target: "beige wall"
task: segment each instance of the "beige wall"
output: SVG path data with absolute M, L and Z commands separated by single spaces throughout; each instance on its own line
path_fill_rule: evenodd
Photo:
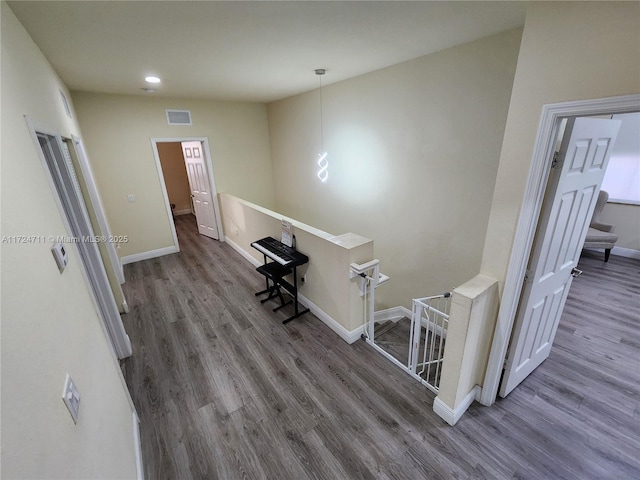
M 324 145 L 329 154 L 329 179 L 323 184 L 316 177 L 316 156 L 320 149 L 319 94 L 317 90 L 268 105 L 277 210 L 321 229 L 338 233 L 354 231 L 375 241 L 375 257 L 381 259 L 381 270 L 392 279 L 375 294 L 379 309 L 401 305 L 409 306 L 412 298 L 441 293 L 461 284 L 478 273 L 521 33 L 520 29 L 510 31 L 328 86 L 323 88 Z M 326 81 L 332 77 L 328 69 Z
M 604 208 L 600 216 L 600 221 L 603 223 L 614 225 L 614 231 L 619 237 L 615 247 L 638 251 L 640 254 L 640 205 L 636 205 L 613 203 L 607 203 Z
M 483 255 L 481 272 L 500 281 L 502 286 L 505 278 L 518 217 L 528 176 L 542 108 L 544 104 L 583 99 L 588 99 L 640 93 L 640 2 L 572 2 L 542 3 L 532 2 L 527 13 L 504 138 Z
M 165 184 L 170 203 L 176 204 L 175 211 L 191 210 L 191 203 L 190 190 L 184 158 L 180 142 L 159 142 L 157 145 L 160 162 L 162 167 Z
M 255 264 L 262 264 L 264 256 L 250 245 L 253 241 L 268 236 L 279 239 L 281 235 L 281 222 L 283 218 L 292 222 L 298 250 L 309 256 L 309 262 L 297 269 L 298 277 L 306 276 L 305 284 L 299 283 L 299 294 L 314 304 L 308 304 L 310 310 L 344 339 L 350 343 L 360 338 L 360 328 L 363 323 L 363 305 L 357 283 L 349 278 L 349 266 L 353 263 L 363 264 L 371 260 L 373 252 L 373 242 L 369 239 L 353 234 L 343 235 L 338 237 L 272 211 L 227 194 L 220 194 L 220 202 L 224 227 L 227 234 L 227 241 Z
M 74 92 L 72 96 L 82 130 L 89 158 L 92 164 L 114 235 L 128 235 L 130 240 L 119 249 L 120 256 L 127 256 L 169 247 L 173 245 L 169 219 L 164 202 L 150 138 L 208 137 L 217 191 L 231 193 L 268 207 L 273 206 L 273 190 L 266 108 L 263 104 L 177 99 L 148 96 L 132 96 Z M 192 126 L 168 126 L 164 109 L 189 109 L 192 114 Z M 131 204 L 127 199 L 128 194 L 133 194 L 137 200 Z
M 119 370 L 81 272 L 79 255 L 75 246 L 69 245 L 69 264 L 64 273 L 60 274 L 50 251 L 51 245 L 47 238 L 52 235 L 68 235 L 33 141 L 27 129 L 23 115 L 30 115 L 40 126 L 67 135 L 80 133 L 77 123 L 66 116 L 61 102 L 60 89 L 68 93 L 36 46 L 6 4 L 1 2 L 1 80 L 2 236 L 27 235 L 44 236 L 46 240 L 19 244 L 3 243 L 1 252 L 2 272 L 1 309 L 1 477 L 8 479 L 67 478 L 136 478 L 136 469 L 131 406 Z M 61 398 L 66 373 L 71 374 L 81 394 L 78 424 L 74 424 Z

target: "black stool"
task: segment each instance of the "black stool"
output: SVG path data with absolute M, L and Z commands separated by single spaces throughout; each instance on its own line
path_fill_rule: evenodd
M 259 273 L 265 276 L 266 284 L 266 289 L 256 293 L 255 295 L 258 296 L 268 292 L 269 296 L 261 300 L 261 304 L 277 297 L 280 299 L 281 304 L 277 307 L 273 309 L 274 312 L 291 303 L 291 300 L 285 303 L 280 287 L 284 277 L 292 273 L 292 270 L 275 262 L 271 262 L 263 265 L 256 269 Z

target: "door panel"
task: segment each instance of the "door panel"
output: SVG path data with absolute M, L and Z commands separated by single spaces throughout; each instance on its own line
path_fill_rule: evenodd
M 572 280 L 572 270 L 576 267 L 611 152 L 621 121 L 584 118 L 569 120 L 562 144 L 560 158 L 564 155 L 565 161 L 551 175 L 528 267 L 528 278 L 524 287 L 515 321 L 513 334 L 499 394 L 504 397 L 548 357 Z
M 199 232 L 201 234 L 215 239 L 219 238 L 217 223 L 205 161 L 203 154 L 203 149 L 200 142 L 181 142 L 183 153 L 187 169 L 187 174 L 190 186 L 192 199 Z

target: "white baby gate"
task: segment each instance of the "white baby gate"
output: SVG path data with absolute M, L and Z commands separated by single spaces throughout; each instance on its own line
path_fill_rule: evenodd
M 358 279 L 361 294 L 364 298 L 364 324 L 362 338 L 380 353 L 432 391 L 437 394 L 439 388 L 449 316 L 450 302 L 450 293 L 416 299 L 413 300 L 410 332 L 408 342 L 408 354 L 407 363 L 403 362 L 378 345 L 375 340 L 375 321 L 374 302 L 375 288 L 390 278 L 379 273 L 379 260 L 373 260 L 362 265 L 351 264 L 350 277 Z
M 438 393 L 444 355 L 444 350 L 448 327 L 450 303 L 450 292 L 442 295 L 413 299 L 409 355 L 407 368 L 411 374 L 418 377 L 422 383 L 435 393 Z

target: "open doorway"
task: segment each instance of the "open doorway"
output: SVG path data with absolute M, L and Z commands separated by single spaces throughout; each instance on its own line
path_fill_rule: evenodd
M 222 228 L 213 172 L 213 167 L 207 138 L 151 138 L 152 144 L 161 185 L 176 249 L 179 251 L 178 240 L 175 225 L 175 217 L 183 215 L 194 215 L 199 233 L 223 241 Z
M 542 209 L 547 187 L 548 173 L 551 169 L 554 160 L 555 142 L 563 118 L 578 117 L 634 112 L 640 110 L 640 95 L 625 96 L 545 105 L 542 111 L 539 129 L 532 160 L 532 165 L 524 195 L 525 200 L 519 217 L 500 307 L 480 402 L 485 405 L 491 405 L 495 402 L 516 315 L 520 305 L 520 299 L 528 264 Z
M 162 142 L 157 144 L 158 154 L 164 179 L 166 191 L 174 217 L 176 216 L 194 213 L 191 199 L 188 179 L 181 144 L 180 142 Z

